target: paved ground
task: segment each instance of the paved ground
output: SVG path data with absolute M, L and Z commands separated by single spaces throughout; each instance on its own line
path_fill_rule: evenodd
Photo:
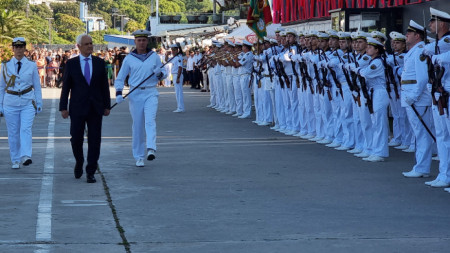
M 45 89 L 44 112 L 37 116 L 33 130 L 33 165 L 19 170 L 11 170 L 4 118 L 0 124 L 0 216 L 0 252 L 104 252 L 231 253 L 353 252 L 448 252 L 450 243 L 450 195 L 441 189 L 433 189 L 423 185 L 424 179 L 404 179 L 400 172 L 411 169 L 415 156 L 392 149 L 390 158 L 384 163 L 367 163 L 347 153 L 271 131 L 266 127 L 259 127 L 246 120 L 236 119 L 207 108 L 208 94 L 185 88 L 186 113 L 174 114 L 175 102 L 173 89 L 162 87 L 158 116 L 158 146 L 157 159 L 146 163 L 145 168 L 136 168 L 131 153 L 131 122 L 127 103 L 121 104 L 104 121 L 101 160 L 101 173 L 96 184 L 87 184 L 84 177 L 77 181 L 73 176 L 73 160 L 69 142 L 69 120 L 63 120 L 54 108 L 58 105 L 59 90 Z M 433 161 L 433 175 L 436 175 L 437 163 Z

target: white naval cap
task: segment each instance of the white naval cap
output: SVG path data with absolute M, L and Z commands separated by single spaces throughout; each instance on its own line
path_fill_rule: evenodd
M 278 44 L 278 41 L 275 39 L 270 39 L 270 42 L 273 44 Z
M 288 34 L 287 33 L 286 31 L 280 31 L 280 36 L 284 37 Z
M 387 38 L 385 34 L 381 32 L 377 31 L 372 31 L 371 34 L 372 37 L 375 38 L 380 38 L 384 40 L 385 41 L 387 41 Z
M 318 34 L 319 32 L 315 30 L 311 30 L 311 32 L 310 30 L 306 36 L 309 37 L 318 37 Z
M 420 25 L 413 20 L 410 20 L 409 25 L 407 29 L 407 31 L 409 31 L 419 33 L 424 35 L 424 27 Z
M 241 46 L 244 44 L 240 41 L 236 41 L 235 44 L 235 46 Z
M 446 22 L 450 23 L 450 14 L 446 13 L 446 12 L 435 9 L 431 7 L 430 6 L 430 11 L 431 17 L 430 21 L 435 20 Z
M 241 43 L 244 45 L 252 47 L 253 45 L 253 44 L 246 40 L 245 40 Z
M 264 42 L 270 42 L 270 38 L 266 36 L 264 36 Z
M 279 33 L 283 31 L 285 31 L 285 29 L 280 26 L 281 27 L 278 27 L 275 31 L 275 33 Z
M 149 31 L 141 29 L 137 30 L 131 34 L 136 38 L 141 37 L 149 38 L 148 37 L 152 34 Z
M 330 36 L 326 33 L 322 32 L 319 32 L 317 35 L 318 38 L 324 40 L 330 39 L 329 38 Z
M 178 45 L 176 44 L 172 44 L 168 47 L 173 48 L 178 48 Z
M 338 32 L 332 29 L 330 30 L 328 30 L 327 33 L 328 34 L 330 38 L 339 38 Z
M 356 32 L 352 32 L 351 31 L 350 36 L 352 39 L 352 40 L 356 40 L 357 39 L 356 34 Z
M 290 34 L 296 36 L 297 36 L 297 34 L 295 30 L 291 29 L 287 29 L 286 32 L 286 34 Z
M 26 45 L 26 41 L 24 37 L 18 37 L 14 38 L 12 42 L 12 46 L 24 46 Z
M 350 33 L 340 31 L 340 32 L 337 33 L 338 36 L 340 40 L 345 40 L 351 38 Z
M 383 48 L 384 48 L 384 47 L 383 43 L 380 42 L 374 38 L 370 37 L 367 37 L 367 44 L 370 45 L 380 48 L 380 47 Z
M 371 38 L 371 34 L 366 32 L 360 31 L 359 31 L 355 33 L 355 39 L 363 39 L 367 41 L 368 38 Z
M 404 41 L 402 42 L 406 41 L 406 36 L 405 36 L 402 34 L 398 32 L 393 31 L 393 33 L 392 31 L 389 35 L 391 39 L 391 40 L 396 41 Z

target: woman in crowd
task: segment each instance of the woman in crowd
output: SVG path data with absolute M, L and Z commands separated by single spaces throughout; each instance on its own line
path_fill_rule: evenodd
M 108 80 L 109 85 L 112 86 L 113 86 L 113 59 L 110 52 L 106 52 L 104 59 L 106 64 Z
M 44 56 L 45 55 L 41 53 L 38 55 L 38 59 L 36 62 L 38 69 L 40 79 L 41 87 L 46 87 L 45 78 L 46 70 L 45 72 L 46 65 L 46 61 Z

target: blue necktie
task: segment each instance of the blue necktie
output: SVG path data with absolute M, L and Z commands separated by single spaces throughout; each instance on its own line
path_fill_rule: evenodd
M 85 59 L 84 75 L 85 78 L 87 83 L 89 84 L 87 85 L 90 85 L 90 81 L 91 77 L 90 78 L 90 73 L 89 58 L 85 58 L 84 61 Z
M 17 72 L 19 75 L 19 71 L 20 73 L 22 63 L 19 61 L 18 61 L 17 65 L 18 63 L 18 68 Z

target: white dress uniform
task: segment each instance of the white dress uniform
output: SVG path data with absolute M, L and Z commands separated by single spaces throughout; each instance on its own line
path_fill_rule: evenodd
M 171 68 L 171 74 L 173 78 L 173 80 L 175 92 L 177 104 L 177 109 L 173 112 L 184 112 L 185 110 L 184 102 L 183 89 L 183 84 L 184 80 L 183 79 L 183 74 L 181 70 L 180 74 L 179 81 L 178 83 L 177 80 L 178 72 L 179 68 L 182 68 L 183 60 L 181 55 L 180 54 L 177 56 L 174 57 L 176 58 L 171 61 L 173 65 Z M 174 47 L 177 45 L 174 45 L 170 47 Z
M 410 172 L 402 173 L 406 176 L 411 176 L 415 177 L 419 176 L 428 175 L 430 171 L 432 152 L 432 139 L 409 104 L 409 100 L 412 100 L 415 107 L 427 126 L 431 126 L 432 119 L 430 105 L 431 107 L 431 96 L 426 87 L 428 80 L 427 71 L 426 73 L 427 66 L 424 57 L 420 58 L 424 48 L 424 42 L 419 42 L 406 53 L 404 66 L 402 74 L 402 83 L 401 90 L 402 94 L 401 101 L 402 107 L 406 107 L 407 116 L 416 138 L 416 151 L 415 155 L 416 159 L 416 163 Z
M 250 51 L 248 52 L 243 54 L 241 60 L 240 58 L 239 62 L 242 66 L 241 79 L 241 90 L 243 98 L 243 114 L 238 118 L 249 118 L 251 113 L 251 107 L 252 103 L 251 98 L 251 91 L 249 87 L 250 75 L 252 71 L 253 57 L 254 57 L 253 53 Z M 244 44 L 248 45 L 252 44 L 244 40 Z
M 374 111 L 371 115 L 372 125 L 372 131 L 371 152 L 371 156 L 366 159 L 369 161 L 383 161 L 382 157 L 389 157 L 389 152 L 388 145 L 389 129 L 387 112 L 387 108 L 389 104 L 388 94 L 386 90 L 386 79 L 384 74 L 385 68 L 380 57 L 377 57 L 369 62 L 369 65 L 360 69 L 359 74 L 366 79 L 367 86 L 369 90 L 369 96 L 371 96 Z
M 436 179 L 430 182 L 426 182 L 426 184 L 436 187 L 448 187 L 450 183 L 450 119 L 448 116 L 449 110 L 444 110 L 444 114 L 440 115 L 438 105 L 432 105 L 433 117 L 435 125 L 438 154 L 440 159 L 439 166 L 439 173 Z M 450 90 L 450 71 L 449 73 L 450 65 L 450 32 L 446 32 L 439 40 L 437 44 L 441 54 L 432 57 L 432 62 L 437 64 L 446 70 L 441 80 L 444 90 L 448 93 Z M 450 23 L 450 14 L 431 8 L 430 9 L 432 19 L 436 19 Z M 431 43 L 425 46 L 425 50 L 429 51 L 429 53 L 434 53 L 436 43 Z M 440 100 L 442 94 L 436 91 L 433 95 L 436 101 Z M 428 88 L 431 95 L 432 87 L 430 83 Z M 450 187 L 445 190 L 450 192 Z
M 14 56 L 12 59 L 2 64 L 0 76 L 0 110 L 4 115 L 8 132 L 8 141 L 10 149 L 10 157 L 14 168 L 19 168 L 19 163 L 31 158 L 32 156 L 32 127 L 35 115 L 42 110 L 42 96 L 39 76 L 36 63 L 30 61 L 24 57 L 20 61 L 20 72 L 18 72 L 19 62 Z
M 134 158 L 138 161 L 146 157 L 146 147 L 148 152 L 156 151 L 156 115 L 157 111 L 159 94 L 156 88 L 158 81 L 164 79 L 167 75 L 159 57 L 155 53 L 151 51 L 144 55 L 140 55 L 133 51 L 125 57 L 122 66 L 114 83 L 117 93 L 121 94 L 124 87 L 125 78 L 129 75 L 130 91 L 150 75 L 154 73 L 156 74 L 146 81 L 128 96 L 130 103 L 129 108 L 133 120 L 132 127 L 132 149 Z

